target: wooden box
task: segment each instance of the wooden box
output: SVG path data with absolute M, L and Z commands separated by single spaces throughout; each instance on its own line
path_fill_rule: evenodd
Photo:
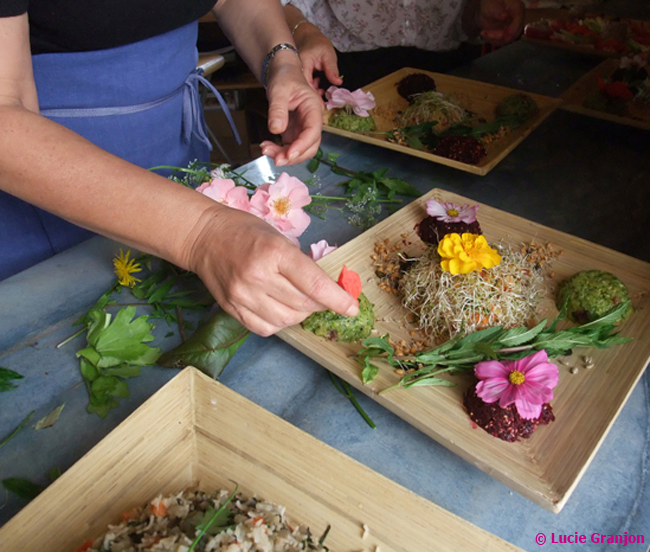
M 223 488 L 233 489 L 233 480 L 244 494 L 258 496 L 286 506 L 289 519 L 309 526 L 314 535 L 320 535 L 331 525 L 326 542 L 332 552 L 375 551 L 385 552 L 426 550 L 451 551 L 514 551 L 518 549 L 420 497 L 319 441 L 192 368 L 187 368 L 160 390 L 0 530 L 0 543 L 3 551 L 40 552 L 75 551 L 85 540 L 95 538 L 105 531 L 108 524 L 119 521 L 124 511 L 153 499 L 158 493 L 169 494 L 192 486 L 208 491 Z M 368 526 L 368 534 L 363 538 L 363 524 Z

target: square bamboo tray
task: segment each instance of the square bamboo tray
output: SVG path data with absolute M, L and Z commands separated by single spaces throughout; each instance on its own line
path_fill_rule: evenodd
M 331 342 L 297 326 L 283 330 L 278 336 L 458 455 L 536 503 L 555 513 L 561 510 L 576 487 L 650 360 L 650 264 L 578 238 L 485 205 L 480 204 L 477 217 L 488 242 L 518 245 L 525 242 L 550 243 L 563 252 L 551 265 L 556 283 L 583 269 L 600 269 L 617 275 L 628 287 L 636 312 L 620 326 L 621 335 L 632 337 L 632 342 L 607 349 L 576 349 L 571 359 L 578 365 L 582 355 L 592 356 L 595 366 L 591 371 L 581 368 L 577 374 L 571 374 L 568 367 L 559 364 L 560 378 L 551 403 L 556 420 L 548 425 L 538 427 L 530 438 L 516 443 L 508 443 L 492 436 L 472 423 L 464 409 L 462 398 L 471 381 L 469 375 L 452 378 L 458 385 L 451 387 L 416 387 L 379 393 L 399 380 L 388 365 L 382 364 L 377 379 L 365 386 L 361 379 L 362 366 L 355 360 L 360 344 Z M 418 257 L 425 247 L 412 228 L 426 216 L 426 200 L 431 198 L 460 205 L 476 201 L 438 189 L 434 189 L 320 260 L 319 265 L 336 280 L 343 264 L 360 274 L 365 294 L 374 306 L 377 335 L 389 334 L 395 340 L 411 341 L 408 313 L 402 306 L 398 297 L 380 289 L 371 257 L 376 242 L 389 239 L 391 244 L 402 242 L 409 244 L 405 251 L 407 256 Z M 551 296 L 540 305 L 540 319 L 553 319 L 558 314 Z
M 643 129 L 650 130 L 650 105 L 646 105 L 641 109 L 637 108 L 631 111 L 629 116 L 621 116 L 585 107 L 583 103 L 591 94 L 599 90 L 597 76 L 600 75 L 604 80 L 609 78 L 620 65 L 620 59 L 607 59 L 584 75 L 560 96 L 564 101 L 561 107 L 565 110 L 596 118 Z
M 425 73 L 434 79 L 438 91 L 448 94 L 469 110 L 489 121 L 494 120 L 496 107 L 502 99 L 521 91 L 504 87 L 458 77 L 410 68 L 403 68 L 364 87 L 364 91 L 373 93 L 377 106 L 372 112 L 378 131 L 386 131 L 396 128 L 395 122 L 385 115 L 389 109 L 405 109 L 409 103 L 397 93 L 396 84 L 411 73 Z M 538 104 L 539 112 L 524 124 L 486 146 L 487 155 L 476 165 L 461 162 L 434 154 L 429 152 L 390 142 L 382 135 L 351 132 L 329 126 L 328 121 L 332 112 L 325 109 L 323 130 L 328 132 L 411 155 L 478 175 L 485 175 L 512 151 L 515 147 L 550 115 L 562 102 L 558 99 L 526 92 Z
M 232 489 L 234 480 L 243 494 L 262 497 L 285 506 L 290 519 L 310 527 L 314 535 L 320 535 L 331 524 L 326 543 L 333 552 L 347 552 L 379 549 L 383 552 L 408 552 L 431 549 L 432 542 L 439 551 L 516 551 L 520 549 L 442 509 L 319 441 L 192 368 L 186 368 L 154 395 L 40 495 L 0 529 L 0 543 L 3 551 L 40 552 L 72 552 L 87 539 L 95 538 L 107 530 L 107 525 L 121 520 L 122 512 L 151 500 L 160 493 L 171 494 L 192 486 L 210 491 L 222 488 Z M 363 524 L 367 524 L 370 533 L 362 540 Z

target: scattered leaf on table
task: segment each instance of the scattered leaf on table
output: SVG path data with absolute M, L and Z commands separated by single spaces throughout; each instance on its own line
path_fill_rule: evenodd
M 9 380 L 23 379 L 23 376 L 11 370 L 1 367 L 0 368 L 0 392 L 8 391 L 17 387 L 14 383 Z
M 37 497 L 44 489 L 44 487 L 22 478 L 8 478 L 2 480 L 2 486 L 7 490 L 22 498 L 31 500 Z
M 169 352 L 163 354 L 158 360 L 159 365 L 170 368 L 182 368 L 192 365 L 217 380 L 225 367 L 250 334 L 248 330 L 235 319 L 224 311 L 218 311 L 206 324 L 199 328 L 183 343 Z
M 23 420 L 16 429 L 15 429 L 6 437 L 0 442 L 0 449 L 12 438 L 26 425 L 34 413 L 32 410 Z
M 47 428 L 52 427 L 59 418 L 62 411 L 65 405 L 65 403 L 55 409 L 48 415 L 37 422 L 34 427 L 35 430 L 39 430 Z

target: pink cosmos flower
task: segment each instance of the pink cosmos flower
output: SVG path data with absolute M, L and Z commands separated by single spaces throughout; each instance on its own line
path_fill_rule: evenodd
M 283 172 L 274 183 L 269 183 L 259 186 L 250 200 L 251 212 L 269 223 L 286 236 L 296 242 L 296 238 L 301 235 L 310 223 L 310 216 L 301 208 L 312 202 L 307 186 L 297 178 Z
M 326 255 L 332 252 L 337 249 L 337 246 L 330 246 L 326 240 L 323 239 L 318 242 L 310 245 L 310 255 L 314 261 L 318 261 Z
M 499 401 L 499 406 L 505 408 L 514 402 L 519 414 L 526 419 L 532 419 L 540 417 L 542 405 L 552 400 L 553 396 L 552 388 L 557 385 L 559 378 L 559 372 L 557 366 L 548 362 L 548 356 L 544 349 L 518 360 L 501 362 L 494 360 L 490 360 L 478 363 L 475 367 L 475 374 L 481 380 L 476 387 L 477 394 L 484 402 L 489 403 Z
M 343 88 L 339 88 L 335 86 L 330 86 L 326 92 L 327 104 L 327 109 L 345 108 L 348 112 L 353 111 L 357 116 L 366 117 L 370 115 L 368 110 L 373 108 L 377 105 L 371 92 L 365 92 L 361 89 L 358 89 L 353 92 Z
M 232 179 L 213 179 L 212 181 L 206 182 L 200 185 L 196 190 L 201 193 L 212 199 L 232 208 L 248 212 L 251 212 L 250 202 L 246 188 L 236 185 Z
M 440 203 L 433 199 L 426 201 L 427 213 L 431 216 L 447 223 L 454 222 L 464 222 L 468 224 L 475 222 L 478 205 L 471 207 L 467 204 L 461 206 L 457 206 L 451 203 L 446 202 Z

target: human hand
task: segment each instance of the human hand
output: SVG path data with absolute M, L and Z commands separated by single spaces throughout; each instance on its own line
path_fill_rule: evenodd
M 358 303 L 295 245 L 266 222 L 251 214 L 217 204 L 204 213 L 198 221 L 187 249 L 189 269 L 197 273 L 222 308 L 253 332 L 268 337 L 283 328 L 300 323 L 313 312 L 328 309 L 347 316 L 357 316 Z
M 480 30 L 480 36 L 487 42 L 497 46 L 501 46 L 509 43 L 515 40 L 521 35 L 524 25 L 524 5 L 521 0 L 480 0 L 475 17 L 475 21 Z
M 269 102 L 268 127 L 272 134 L 281 134 L 283 145 L 279 145 L 269 141 L 262 142 L 261 146 L 263 154 L 273 158 L 276 166 L 298 163 L 309 159 L 315 155 L 320 144 L 324 105 L 322 100 L 305 79 L 299 65 L 283 65 L 271 66 L 267 82 L 267 97 Z M 289 51 L 287 55 L 296 55 Z
M 294 38 L 303 63 L 303 72 L 305 77 L 313 88 L 318 92 L 321 97 L 324 93 L 324 90 L 320 88 L 319 78 L 314 76 L 315 71 L 323 71 L 329 83 L 339 86 L 343 83 L 343 79 L 340 77 L 339 72 L 336 53 L 332 43 L 316 26 L 308 22 L 306 22 L 297 28 L 294 34 Z

